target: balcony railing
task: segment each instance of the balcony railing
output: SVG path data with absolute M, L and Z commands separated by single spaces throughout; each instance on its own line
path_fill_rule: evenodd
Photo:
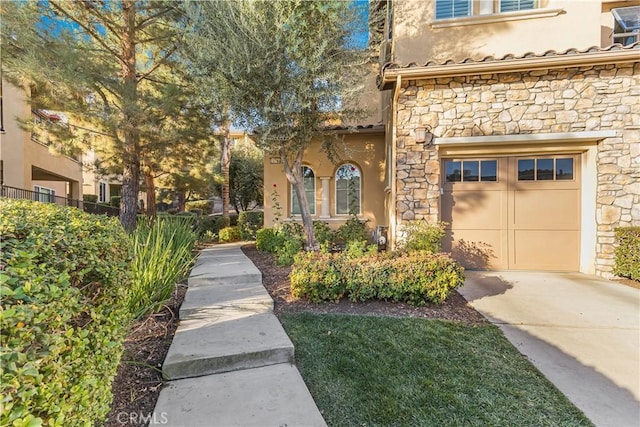
M 30 200 L 46 203 L 54 203 L 58 205 L 75 207 L 92 214 L 102 214 L 110 216 L 119 216 L 119 209 L 112 206 L 84 201 L 52 195 L 48 193 L 34 191 L 2 185 L 0 195 L 8 198 Z

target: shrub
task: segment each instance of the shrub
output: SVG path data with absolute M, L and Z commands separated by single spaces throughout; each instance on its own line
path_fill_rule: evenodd
M 112 196 L 110 199 L 110 205 L 116 207 L 120 207 L 121 200 L 121 196 Z
M 199 210 L 201 214 L 208 214 L 212 213 L 213 207 L 213 200 L 200 200 L 198 201 L 190 201 L 185 203 L 185 210 L 190 212 L 194 212 L 195 210 Z
M 240 229 L 236 226 L 222 228 L 219 232 L 219 242 L 225 243 L 232 242 L 241 241 L 241 234 Z
M 206 233 L 218 235 L 216 234 L 220 231 L 217 225 L 217 218 L 212 216 L 202 216 L 198 218 L 198 226 L 196 230 L 198 237 L 205 235 Z
M 304 241 L 305 237 L 304 230 L 303 226 L 299 223 L 293 222 L 286 222 L 282 224 L 279 229 L 279 232 L 286 236 L 299 240 Z
M 368 241 L 368 235 L 366 225 L 358 219 L 356 215 L 351 215 L 347 221 L 337 229 L 336 234 L 336 238 L 344 243 L 345 245 L 350 242 L 359 241 Z
M 276 249 L 284 244 L 285 238 L 280 234 L 273 228 L 262 228 L 257 231 L 256 236 L 256 247 L 259 251 L 275 253 Z
M 126 307 L 126 291 L 131 282 L 129 267 L 131 256 L 128 237 L 115 218 L 87 214 L 78 209 L 34 202 L 0 199 L 0 265 L 0 292 L 2 296 L 2 308 L 0 318 L 0 401 L 0 425 L 97 425 L 107 414 L 112 397 L 111 386 L 123 349 L 123 340 L 130 323 L 130 316 Z
M 227 227 L 231 226 L 230 218 L 222 216 L 217 216 L 215 220 L 216 222 L 216 226 L 218 230 L 221 230 Z
M 640 281 L 640 227 L 621 227 L 615 229 L 616 238 L 618 246 L 615 250 L 615 259 L 614 274 L 623 277 L 629 278 L 633 280 Z
M 401 301 L 414 305 L 424 305 L 428 303 L 441 303 L 456 288 L 464 284 L 464 273 L 462 268 L 446 254 L 433 254 L 422 250 L 409 253 L 375 254 L 369 253 L 359 258 L 350 258 L 347 252 L 337 254 L 317 253 L 309 253 L 297 256 L 290 276 L 292 296 L 307 298 L 313 302 L 335 301 L 347 295 L 352 301 L 362 301 L 374 299 Z
M 200 216 L 203 215 L 203 210 L 198 208 L 192 208 L 192 209 L 187 212 L 189 212 L 196 215 Z
M 133 235 L 133 241 L 135 254 L 132 266 L 134 281 L 129 291 L 128 302 L 130 312 L 137 318 L 159 311 L 171 296 L 175 288 L 176 282 L 185 277 L 189 270 L 194 258 L 192 252 L 197 235 L 192 230 L 192 223 L 189 218 L 173 217 L 159 217 L 155 222 L 140 222 Z
M 294 258 L 298 253 L 302 251 L 303 247 L 303 243 L 300 239 L 290 236 L 284 236 L 284 241 L 281 246 L 277 247 L 275 252 L 277 259 L 277 265 L 284 266 L 288 266 L 294 263 Z
M 256 240 L 256 231 L 263 226 L 264 220 L 264 215 L 262 211 L 244 211 L 239 214 L 238 219 L 238 226 L 240 229 L 242 236 L 243 240 Z
M 408 251 L 425 251 L 433 253 L 441 252 L 441 241 L 445 234 L 445 229 L 446 223 L 442 222 L 434 224 L 431 224 L 424 220 L 409 221 L 404 227 L 404 231 L 406 236 L 401 248 Z
M 316 239 L 321 246 L 325 247 L 329 246 L 333 243 L 334 237 L 334 232 L 330 228 L 326 222 L 320 221 L 313 221 L 314 230 Z
M 83 200 L 84 202 L 97 203 L 98 201 L 98 195 L 88 194 L 83 194 Z
M 325 253 L 304 252 L 294 256 L 294 266 L 290 274 L 291 294 L 297 298 L 307 298 L 311 301 L 317 303 L 325 301 L 332 301 L 336 302 L 342 298 L 346 293 L 346 289 L 343 272 L 340 264 L 341 258 L 333 254 Z

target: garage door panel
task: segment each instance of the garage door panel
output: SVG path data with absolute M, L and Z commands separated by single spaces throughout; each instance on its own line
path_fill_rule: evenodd
M 574 249 L 579 246 L 580 231 L 557 231 L 513 230 L 511 238 L 511 253 L 510 268 L 515 269 L 549 270 L 562 271 L 575 271 L 579 261 L 579 252 Z
M 514 191 L 512 201 L 513 218 L 511 223 L 514 229 L 535 229 L 558 230 L 578 230 L 580 226 L 580 218 L 579 203 L 580 195 L 579 190 L 572 189 L 554 190 L 544 190 Z
M 452 232 L 449 228 L 446 233 L 443 243 L 443 250 L 446 252 L 451 252 L 453 258 L 457 261 L 464 267 L 470 269 L 505 269 L 508 267 L 507 260 L 507 234 L 506 230 L 461 230 L 457 229 Z
M 555 270 L 560 271 L 578 271 L 580 263 L 580 231 L 581 221 L 580 156 L 567 154 L 556 155 L 545 154 L 539 156 L 503 157 L 493 161 L 498 167 L 498 174 L 485 182 L 475 178 L 475 166 L 490 158 L 443 159 L 443 165 L 451 165 L 443 177 L 442 220 L 450 224 L 444 244 L 444 249 L 451 252 L 455 259 L 468 268 Z
M 461 229 L 476 228 L 479 223 L 486 229 L 501 229 L 506 227 L 506 213 L 503 208 L 506 201 L 506 192 L 502 191 L 472 191 L 466 190 L 450 193 L 446 191 L 442 198 L 443 204 L 443 211 L 442 220 L 450 224 L 455 223 L 455 229 Z

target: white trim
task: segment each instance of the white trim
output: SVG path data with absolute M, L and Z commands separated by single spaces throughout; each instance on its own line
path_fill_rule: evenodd
M 565 13 L 565 10 L 561 8 L 555 8 L 553 9 L 529 9 L 520 11 L 496 13 L 488 15 L 478 15 L 461 17 L 435 20 L 430 24 L 432 28 L 436 29 L 492 23 L 506 22 L 511 21 L 543 18 L 552 17 Z
M 615 137 L 619 134 L 614 130 L 601 130 L 599 131 L 571 132 L 553 133 L 522 134 L 512 135 L 475 136 L 463 137 L 438 137 L 434 138 L 434 145 L 443 147 L 487 145 L 497 145 L 519 143 L 536 143 L 551 144 L 559 142 L 567 142 L 582 143 L 590 141 L 596 142 L 608 138 Z

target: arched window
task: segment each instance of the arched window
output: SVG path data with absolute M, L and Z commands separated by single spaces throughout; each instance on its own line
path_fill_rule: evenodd
M 304 185 L 307 201 L 311 215 L 315 215 L 315 175 L 312 169 L 307 166 L 301 166 Z M 300 215 L 301 212 L 297 196 L 292 184 L 290 189 L 291 193 L 291 215 Z
M 336 194 L 336 214 L 340 215 L 357 214 L 361 214 L 361 174 L 359 168 L 353 164 L 348 163 L 341 166 L 337 169 L 335 177 Z

